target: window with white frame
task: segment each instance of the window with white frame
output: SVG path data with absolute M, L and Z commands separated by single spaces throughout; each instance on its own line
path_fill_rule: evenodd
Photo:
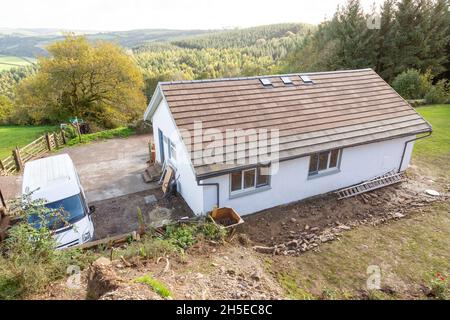
M 174 143 L 170 140 L 168 140 L 169 146 L 169 158 L 176 161 L 176 148 Z
M 246 191 L 256 190 L 261 187 L 268 186 L 270 182 L 270 165 L 264 166 L 259 166 L 255 168 L 247 169 L 241 171 L 237 171 L 230 174 L 230 193 L 234 194 Z
M 309 175 L 310 176 L 316 175 L 321 173 L 330 172 L 335 170 L 339 168 L 340 162 L 340 158 L 342 149 L 333 149 L 333 150 L 317 153 L 310 156 Z

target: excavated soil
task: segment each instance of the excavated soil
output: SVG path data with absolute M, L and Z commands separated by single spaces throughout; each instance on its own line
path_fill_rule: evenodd
M 338 200 L 334 193 L 312 198 L 306 200 L 269 209 L 244 217 L 245 222 L 240 228 L 240 232 L 245 233 L 255 245 L 270 247 L 288 243 L 294 239 L 300 239 L 300 243 L 305 239 L 318 238 L 325 235 L 324 241 L 314 241 L 318 242 L 325 242 L 334 239 L 334 235 L 362 224 L 375 224 L 384 223 L 391 219 L 403 218 L 411 208 L 419 208 L 425 206 L 429 203 L 447 198 L 449 188 L 411 171 L 406 181 L 359 195 L 348 199 Z M 435 189 L 442 194 L 438 197 L 429 196 L 423 191 L 427 189 Z

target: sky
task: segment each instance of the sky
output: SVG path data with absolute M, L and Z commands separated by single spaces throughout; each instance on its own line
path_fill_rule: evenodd
M 167 29 L 215 29 L 241 27 L 287 22 L 304 22 L 316 24 L 332 16 L 338 4 L 344 4 L 347 0 L 176 0 L 37 0 L 0 0 L 0 28 L 54 28 L 66 31 L 71 30 L 116 31 L 122 30 L 162 28 Z M 364 8 L 368 10 L 374 2 L 379 3 L 383 0 L 360 0 Z

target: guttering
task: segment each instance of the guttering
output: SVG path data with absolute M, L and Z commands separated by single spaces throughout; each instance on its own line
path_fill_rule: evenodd
M 157 86 L 158 87 L 156 87 L 151 99 L 144 113 L 144 121 L 149 120 L 152 116 L 159 104 L 163 98 L 163 96 L 159 82 Z
M 419 140 L 431 136 L 432 132 L 433 131 L 429 131 L 428 134 L 423 136 L 417 137 L 416 138 L 405 141 L 404 146 L 404 147 L 400 163 L 398 170 L 399 174 L 401 171 L 401 169 L 403 162 L 406 151 L 407 145 L 411 142 Z
M 216 205 L 218 209 L 220 207 L 219 204 L 220 203 L 219 198 L 219 190 L 220 186 L 219 183 L 201 183 L 200 180 L 197 180 L 197 185 L 200 186 L 215 186 L 216 188 Z

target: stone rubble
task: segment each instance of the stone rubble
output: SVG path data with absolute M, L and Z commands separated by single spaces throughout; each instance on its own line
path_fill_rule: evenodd
M 328 226 L 326 228 L 314 227 L 307 225 L 300 232 L 289 230 L 289 240 L 281 243 L 273 244 L 273 246 L 254 246 L 253 249 L 258 252 L 266 254 L 279 255 L 285 255 L 297 256 L 307 251 L 313 250 L 317 251 L 320 245 L 338 239 L 342 233 L 360 225 L 377 225 L 385 223 L 391 220 L 396 220 L 406 217 L 408 209 L 420 208 L 440 199 L 448 198 L 448 195 L 433 194 L 433 196 L 426 190 L 423 194 L 415 196 L 405 195 L 396 199 L 398 204 L 394 206 L 395 211 L 374 215 L 367 213 L 358 215 L 360 219 L 353 220 L 343 224 L 338 221 L 334 222 L 334 225 Z M 371 193 L 357 195 L 363 202 L 375 206 L 381 205 L 383 201 L 391 201 L 390 197 L 372 192 Z M 287 229 L 288 225 L 282 221 L 283 228 Z M 289 221 L 293 223 L 298 221 L 293 218 Z M 313 209 L 309 214 L 314 215 Z

